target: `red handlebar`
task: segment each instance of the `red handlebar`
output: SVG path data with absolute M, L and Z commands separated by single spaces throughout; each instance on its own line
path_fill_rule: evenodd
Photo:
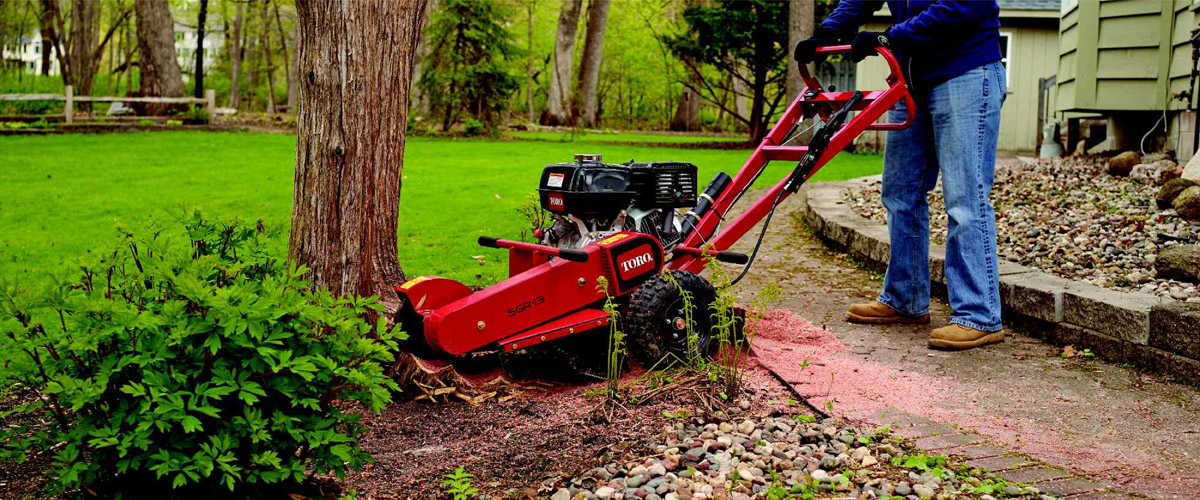
M 877 46 L 876 50 L 879 56 L 883 57 L 891 72 L 887 79 L 888 85 L 893 85 L 897 82 L 907 87 L 899 62 L 889 49 Z M 915 116 L 915 106 L 911 96 L 906 91 L 904 98 L 907 116 L 903 123 L 892 123 L 872 124 L 866 130 L 898 130 L 906 128 L 911 124 Z M 825 92 L 823 87 L 809 71 L 807 64 L 801 64 L 798 69 L 801 77 L 805 83 L 807 92 L 815 91 L 819 93 Z M 820 55 L 834 55 L 850 53 L 853 48 L 849 45 L 818 47 L 815 52 Z M 828 110 L 821 113 L 823 119 L 828 119 Z

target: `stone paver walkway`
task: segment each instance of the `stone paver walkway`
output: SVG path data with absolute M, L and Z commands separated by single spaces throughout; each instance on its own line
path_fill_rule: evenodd
M 931 450 L 964 457 L 1011 480 L 1033 483 L 1042 489 L 1081 499 L 1130 498 L 1129 494 L 1157 498 L 1197 498 L 1200 493 L 1200 392 L 1094 358 L 1062 358 L 1060 349 L 1009 329 L 1005 343 L 958 354 L 931 350 L 925 345 L 929 330 L 946 324 L 948 309 L 944 302 L 934 300 L 931 325 L 861 326 L 842 320 L 847 303 L 873 300 L 881 284 L 879 275 L 866 271 L 816 240 L 799 219 L 796 200 L 788 200 L 779 210 L 753 270 L 737 288 L 747 295 L 769 281 L 776 281 L 786 290 L 779 311 L 773 311 L 768 321 L 806 322 L 817 328 L 791 330 L 809 332 L 795 338 L 762 336 L 754 341 L 757 358 L 815 406 L 829 409 L 834 415 L 891 427 Z M 735 249 L 748 252 L 754 240 L 747 236 Z

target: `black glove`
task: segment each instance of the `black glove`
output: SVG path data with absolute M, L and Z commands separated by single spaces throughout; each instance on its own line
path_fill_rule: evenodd
M 869 56 L 876 55 L 876 48 L 881 47 L 887 48 L 890 47 L 890 41 L 886 32 L 881 32 L 861 31 L 853 39 L 851 43 L 851 58 L 853 62 L 860 62 Z
M 823 60 L 825 56 L 816 54 L 816 48 L 833 45 L 836 45 L 838 37 L 835 31 L 822 27 L 818 27 L 814 32 L 813 36 L 807 39 L 798 42 L 795 48 L 794 57 L 796 61 L 802 64 Z

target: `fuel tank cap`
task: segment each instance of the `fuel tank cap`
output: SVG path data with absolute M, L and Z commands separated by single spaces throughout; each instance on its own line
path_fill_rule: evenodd
M 575 162 L 602 162 L 602 154 L 575 154 Z

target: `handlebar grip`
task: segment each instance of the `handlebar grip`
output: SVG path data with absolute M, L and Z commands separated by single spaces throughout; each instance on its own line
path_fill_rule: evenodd
M 580 250 L 560 249 L 558 252 L 558 257 L 569 261 L 582 263 L 588 261 L 588 253 Z
M 717 261 L 735 264 L 739 264 L 744 265 L 749 263 L 749 256 L 743 253 L 727 251 L 720 251 L 714 256 Z
M 499 238 L 486 236 L 480 236 L 478 239 L 478 243 L 480 246 L 492 248 L 500 248 L 498 244 Z

